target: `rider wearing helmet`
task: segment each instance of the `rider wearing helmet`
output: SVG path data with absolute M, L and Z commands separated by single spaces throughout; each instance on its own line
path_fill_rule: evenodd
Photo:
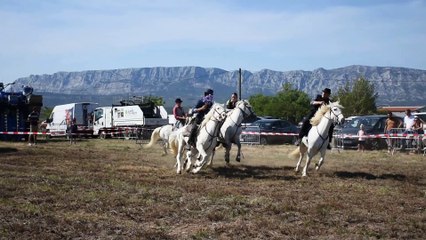
M 194 120 L 192 122 L 192 126 L 188 142 L 188 144 L 193 145 L 195 145 L 197 132 L 199 124 L 203 121 L 204 117 L 209 111 L 214 103 L 213 98 L 214 91 L 212 89 L 208 89 L 204 92 L 204 96 L 200 99 L 192 110 L 192 113 L 195 114 Z
M 310 119 L 314 116 L 317 111 L 322 105 L 331 103 L 330 102 L 330 100 L 331 90 L 328 88 L 323 89 L 323 90 L 321 95 L 317 95 L 315 99 L 310 103 L 311 105 L 311 110 L 309 114 L 305 117 L 302 123 L 302 126 L 299 133 L 299 138 L 297 142 L 296 141 L 296 145 L 299 145 L 301 140 L 304 136 L 307 136 L 312 126 L 310 123 Z M 332 135 L 334 127 L 332 124 L 329 130 L 329 141 L 331 142 Z M 326 148 L 331 149 L 330 145 L 329 144 Z

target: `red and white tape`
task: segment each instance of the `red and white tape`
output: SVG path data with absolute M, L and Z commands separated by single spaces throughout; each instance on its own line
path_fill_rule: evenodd
M 415 134 L 402 133 L 398 134 L 374 134 L 364 135 L 363 138 L 402 138 L 413 137 L 417 138 L 426 137 L 425 134 Z M 281 133 L 261 132 L 253 132 L 243 131 L 242 134 L 245 135 L 271 135 L 292 136 L 298 136 L 298 133 Z M 343 138 L 359 138 L 360 136 L 352 134 L 335 134 L 334 137 Z
M 400 133 L 398 134 L 371 134 L 362 136 L 362 138 L 412 138 L 421 138 L 426 136 L 423 134 L 417 134 L 413 133 L 413 134 L 404 133 Z M 338 135 L 334 135 L 334 137 L 345 138 L 360 138 L 360 136 L 353 134 L 336 134 Z
M 2 135 L 30 135 L 28 134 L 35 135 L 50 135 L 50 133 L 46 132 L 28 132 L 24 131 L 26 132 L 20 131 L 2 131 L 1 130 L 0 135 L 4 134 Z

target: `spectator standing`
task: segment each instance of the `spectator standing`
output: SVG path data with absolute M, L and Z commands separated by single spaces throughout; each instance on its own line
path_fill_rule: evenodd
M 76 143 L 76 139 L 78 132 L 78 128 L 76 120 L 76 118 L 73 118 L 73 119 L 70 126 L 70 144 Z
M 386 119 L 384 133 L 387 134 L 392 134 L 397 133 L 397 129 L 395 128 L 399 128 L 402 126 L 402 122 L 397 118 L 393 117 L 393 116 L 392 112 L 388 112 L 387 116 L 388 118 Z M 386 143 L 387 141 L 388 149 L 389 154 L 393 148 L 394 141 L 393 140 L 391 137 L 388 137 Z
M 414 116 L 414 123 L 412 127 L 412 129 L 414 133 L 423 134 L 424 132 L 423 128 L 424 124 L 422 120 L 418 116 Z
M 411 134 L 413 133 L 414 117 L 411 113 L 411 111 L 412 110 L 408 109 L 405 111 L 406 115 L 404 118 L 404 125 L 405 131 L 403 132 L 407 134 Z M 407 136 L 407 139 L 406 144 L 403 144 L 402 148 L 404 151 L 407 146 L 410 147 L 412 141 L 411 136 Z
M 30 132 L 28 140 L 29 141 L 27 145 L 32 146 L 36 145 L 37 138 L 37 134 L 33 134 L 38 131 L 39 113 L 37 108 L 35 107 L 34 107 L 32 112 L 28 115 L 28 120 L 30 124 Z
M 362 124 L 361 123 L 360 128 L 357 135 L 358 135 L 358 151 L 362 151 L 363 152 L 365 151 L 365 147 L 366 137 L 364 124 Z
M 418 117 L 419 116 L 414 116 L 414 123 L 412 128 L 414 133 L 419 134 L 424 134 L 424 124 L 423 120 Z M 422 150 L 421 149 L 422 141 L 422 137 L 421 135 L 415 138 L 417 138 L 416 144 L 417 148 L 418 151 Z

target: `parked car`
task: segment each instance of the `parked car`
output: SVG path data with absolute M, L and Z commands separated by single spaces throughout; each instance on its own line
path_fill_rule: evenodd
M 252 123 L 251 125 L 247 127 L 244 131 L 251 132 L 263 132 L 268 134 L 260 135 L 259 143 L 263 145 L 270 144 L 290 143 L 293 144 L 297 139 L 297 135 L 300 132 L 296 125 L 288 121 L 279 119 L 262 119 Z M 247 140 L 244 138 L 250 138 L 250 135 L 241 134 L 242 141 Z M 280 133 L 292 133 L 296 134 L 296 135 L 283 135 Z
M 364 124 L 365 128 L 365 132 L 367 135 L 372 134 L 383 134 L 387 117 L 386 115 L 367 115 L 365 116 L 358 116 L 354 117 L 348 122 L 338 131 L 336 133 L 335 141 L 338 147 L 342 147 L 344 149 L 353 148 L 357 148 L 358 142 L 358 138 L 342 138 L 344 134 L 351 135 L 357 135 L 361 124 Z M 368 138 L 366 142 L 366 149 L 386 149 L 387 147 L 386 140 L 383 138 Z M 400 120 L 399 121 L 403 122 L 403 119 L 399 117 L 395 117 Z
M 244 129 L 252 124 L 253 122 L 263 119 L 263 118 L 256 116 L 252 116 L 252 117 L 244 119 L 241 124 L 243 128 Z

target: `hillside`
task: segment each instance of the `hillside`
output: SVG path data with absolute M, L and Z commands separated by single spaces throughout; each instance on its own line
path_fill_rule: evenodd
M 233 92 L 237 90 L 239 71 L 228 71 L 216 68 L 188 67 L 155 67 L 153 68 L 140 68 L 71 72 L 60 72 L 49 75 L 34 75 L 16 80 L 19 85 L 29 85 L 33 87 L 36 93 L 44 94 L 45 105 L 50 106 L 57 104 L 78 101 L 96 101 L 103 104 L 109 104 L 123 97 L 145 95 L 163 96 L 167 105 L 172 105 L 175 97 L 181 97 L 185 103 L 193 104 L 206 88 L 211 88 L 215 90 L 215 97 L 217 101 L 223 102 Z M 374 83 L 378 96 L 377 105 L 426 105 L 426 71 L 422 70 L 396 67 L 376 67 L 355 65 L 346 67 L 328 70 L 321 68 L 311 71 L 298 70 L 281 72 L 265 69 L 257 72 L 243 71 L 243 81 L 242 92 L 243 98 L 259 93 L 267 95 L 274 94 L 279 91 L 284 83 L 290 82 L 296 87 L 312 96 L 319 93 L 324 87 L 329 87 L 335 92 L 347 82 L 351 82 L 362 76 Z

